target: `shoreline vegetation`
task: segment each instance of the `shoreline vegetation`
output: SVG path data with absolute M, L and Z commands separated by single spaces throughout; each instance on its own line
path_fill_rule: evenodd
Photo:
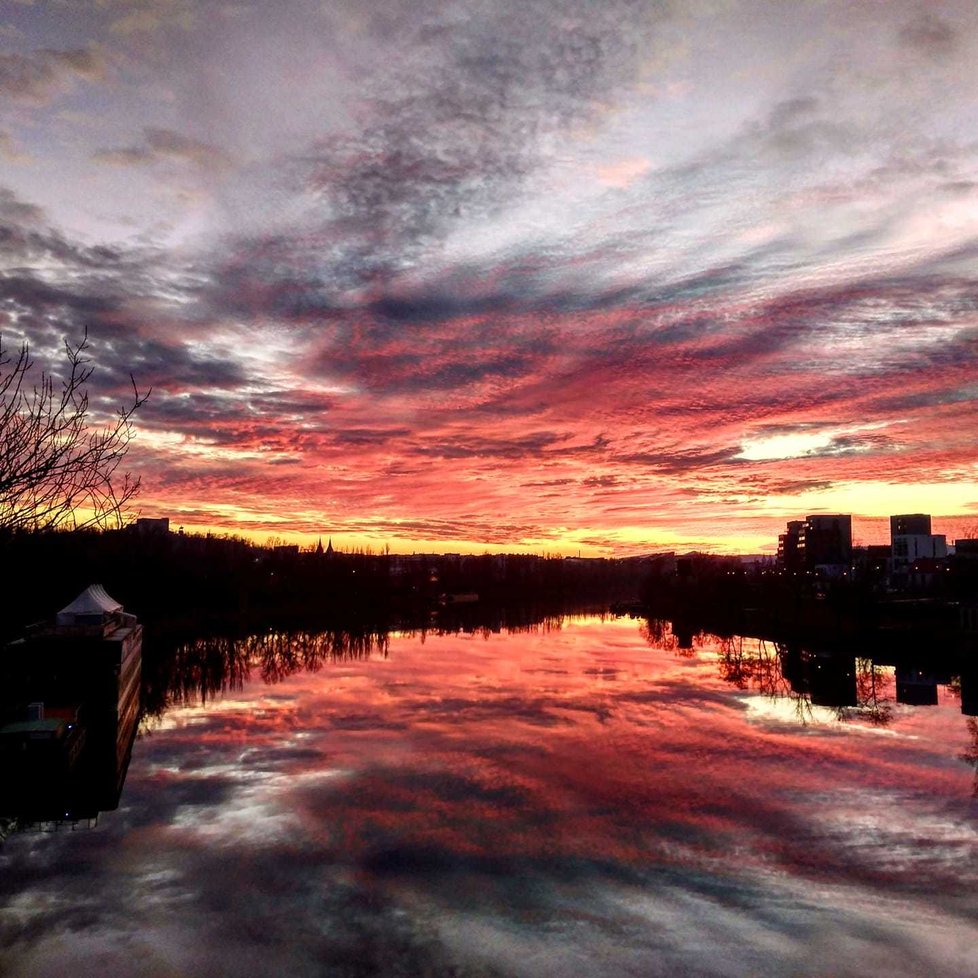
M 3 621 L 4 640 L 9 640 L 31 623 L 46 618 L 90 584 L 97 583 L 149 628 L 177 632 L 236 626 L 243 630 L 368 624 L 388 630 L 421 628 L 435 614 L 469 620 L 481 618 L 519 625 L 531 618 L 575 610 L 604 611 L 612 604 L 638 601 L 645 560 L 542 557 L 533 555 L 375 554 L 359 552 L 300 552 L 294 547 L 261 547 L 238 538 L 188 534 L 141 534 L 124 530 L 103 532 L 59 532 L 9 535 L 0 545 L 6 567 L 15 568 L 7 589 L 9 614 Z
M 924 589 L 898 591 L 874 588 L 858 581 L 817 582 L 788 578 L 773 571 L 752 574 L 709 570 L 686 578 L 663 576 L 649 578 L 644 582 L 641 597 L 634 609 L 647 616 L 671 620 L 675 632 L 681 636 L 705 631 L 722 636 L 744 635 L 781 643 L 801 643 L 809 647 L 835 650 L 905 652 L 919 656 L 922 646 L 928 655 L 951 654 L 974 655 L 978 649 L 978 632 L 975 627 L 975 611 L 978 604 L 978 568 L 969 562 Z
M 719 644 L 725 678 L 754 684 L 770 673 L 791 694 L 848 709 L 864 703 L 858 688 L 860 662 L 897 666 L 911 696 L 925 677 L 930 691 L 941 676 L 957 685 L 965 713 L 978 711 L 978 639 L 964 612 L 975 607 L 978 564 L 963 560 L 923 591 L 890 592 L 867 580 L 820 580 L 780 574 L 772 563 L 749 564 L 729 558 L 655 556 L 621 559 L 567 558 L 298 552 L 293 548 L 262 548 L 235 538 L 173 535 L 143 536 L 128 531 L 25 534 L 8 537 L 3 548 L 6 566 L 18 569 L 9 582 L 4 644 L 20 634 L 28 624 L 49 617 L 90 583 L 99 583 L 144 625 L 142 715 L 151 720 L 177 705 L 214 699 L 256 677 L 273 684 L 299 671 L 316 671 L 331 662 L 388 655 L 391 635 L 491 634 L 563 628 L 566 618 L 583 613 L 634 617 L 652 649 L 686 654 L 706 642 Z M 769 652 L 745 652 L 745 637 Z
M 47 618 L 91 583 L 99 583 L 146 627 L 147 633 L 167 642 L 207 636 L 338 629 L 356 635 L 449 628 L 500 630 L 524 627 L 572 613 L 609 612 L 670 621 L 681 643 L 702 631 L 721 636 L 743 635 L 813 647 L 920 651 L 921 644 L 930 654 L 975 656 L 978 639 L 978 559 L 952 560 L 937 578 L 894 592 L 869 575 L 832 580 L 781 573 L 773 560 L 753 562 L 698 554 L 679 558 L 672 554 L 622 558 L 568 558 L 527 555 L 385 554 L 300 551 L 294 547 L 261 547 L 236 537 L 140 532 L 129 530 L 8 534 L 0 543 L 6 568 L 12 569 L 6 590 L 8 606 L 0 638 L 9 642 L 33 622 Z

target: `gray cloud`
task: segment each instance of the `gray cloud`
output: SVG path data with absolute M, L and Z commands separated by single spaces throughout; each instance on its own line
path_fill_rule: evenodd
M 736 463 L 739 446 L 708 451 L 691 449 L 678 449 L 625 454 L 616 456 L 614 461 L 638 465 L 662 472 L 677 474 L 694 471 L 725 463 Z
M 331 432 L 332 437 L 337 444 L 354 446 L 359 445 L 379 446 L 387 444 L 393 441 L 409 437 L 412 433 L 411 429 L 404 427 L 385 428 L 377 427 L 361 427 L 357 428 L 340 429 Z
M 844 155 L 859 148 L 853 144 L 853 127 L 833 114 L 831 107 L 827 110 L 818 97 L 811 95 L 801 95 L 776 103 L 762 122 L 749 125 L 742 137 L 749 152 L 769 154 L 783 160 L 811 159 L 828 154 Z
M 95 82 L 103 80 L 106 72 L 106 61 L 99 52 L 89 49 L 56 50 L 42 49 L 27 55 L 15 53 L 11 54 L 0 53 L 0 95 L 18 101 L 36 105 L 48 103 L 57 96 L 70 90 L 77 81 Z
M 899 38 L 901 43 L 917 52 L 936 59 L 945 57 L 954 51 L 957 41 L 956 31 L 948 22 L 930 10 L 922 10 L 914 19 L 899 30 Z
M 32 157 L 22 149 L 10 132 L 2 130 L 0 130 L 0 157 L 14 163 L 23 163 L 30 162 Z
M 656 47 L 654 29 L 661 17 L 661 5 L 617 1 L 596 7 L 573 0 L 557 4 L 536 0 L 530 3 L 506 3 L 469 9 L 465 18 L 448 26 L 440 9 L 425 17 L 412 8 L 399 46 L 404 69 L 384 72 L 381 87 L 372 91 L 366 121 L 358 133 L 322 141 L 297 162 L 310 186 L 322 199 L 328 225 L 348 238 L 334 270 L 340 285 L 385 280 L 450 227 L 484 214 L 510 197 L 516 187 L 551 151 L 548 142 L 571 126 L 584 125 L 631 80 Z M 385 33 L 376 19 L 372 29 Z M 395 7 L 395 23 L 403 11 Z
M 29 202 L 22 200 L 9 188 L 0 187 L 0 220 L 5 225 L 11 224 L 21 226 L 33 227 L 38 225 L 44 220 L 44 212 L 42 208 Z
M 423 443 L 412 450 L 413 454 L 447 459 L 484 458 L 507 459 L 565 457 L 605 453 L 609 441 L 603 436 L 598 436 L 591 442 L 583 445 L 570 443 L 573 435 L 568 433 L 548 432 L 536 432 L 514 439 L 502 439 L 467 437 L 443 442 Z
M 186 347 L 149 341 L 143 346 L 134 348 L 134 357 L 116 363 L 113 357 L 107 365 L 112 373 L 121 373 L 129 363 L 140 384 L 154 386 L 154 394 L 140 414 L 142 424 L 199 438 L 220 447 L 269 445 L 300 451 L 312 448 L 323 450 L 334 442 L 344 444 L 343 431 L 338 437 L 328 430 L 325 420 L 332 406 L 331 399 L 312 395 L 304 397 L 292 391 L 265 390 L 241 395 L 238 389 L 250 380 L 238 363 L 187 351 Z M 294 430 L 285 419 L 297 416 L 307 419 L 303 428 Z M 367 444 L 353 435 L 348 444 Z
M 67 271 L 83 271 L 89 276 L 102 270 L 113 273 L 125 269 L 130 272 L 134 271 L 134 255 L 125 256 L 119 249 L 103 245 L 87 245 L 70 239 L 52 225 L 44 209 L 29 201 L 24 200 L 8 188 L 0 187 L 0 251 L 10 275 L 21 280 L 21 288 L 28 279 L 38 282 L 38 287 L 43 290 L 44 280 L 30 267 L 35 263 L 53 264 L 67 277 Z
M 199 346 L 185 344 L 167 302 L 175 296 L 186 298 L 159 254 L 150 249 L 110 247 L 77 243 L 49 226 L 45 212 L 6 190 L 0 190 L 0 251 L 8 270 L 0 273 L 0 308 L 10 319 L 4 334 L 28 340 L 38 368 L 57 373 L 63 366 L 63 343 L 77 343 L 87 334 L 95 370 L 92 381 L 92 404 L 131 390 L 131 376 L 136 376 L 140 389 L 194 391 L 202 387 L 237 388 L 245 382 L 245 373 L 237 363 Z M 149 308 L 154 317 L 162 315 L 172 335 L 155 336 L 145 317 Z M 148 420 L 165 409 L 156 396 L 140 416 Z
M 214 146 L 168 129 L 147 128 L 143 131 L 144 141 L 142 145 L 113 149 L 102 149 L 95 152 L 92 158 L 99 162 L 123 166 L 140 166 L 167 160 L 191 164 L 205 170 L 223 170 L 231 164 L 227 153 Z

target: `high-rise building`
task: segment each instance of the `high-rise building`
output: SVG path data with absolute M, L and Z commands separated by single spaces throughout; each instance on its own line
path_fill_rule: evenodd
M 944 559 L 947 555 L 946 535 L 931 533 L 931 517 L 927 514 L 905 514 L 890 516 L 892 559 L 893 572 L 897 575 L 904 574 L 919 559 Z
M 798 545 L 800 559 L 806 570 L 820 569 L 830 574 L 841 574 L 848 570 L 852 559 L 852 517 L 847 514 L 832 514 L 830 515 L 808 515 L 801 529 Z
M 779 535 L 777 558 L 779 566 L 786 572 L 793 573 L 803 570 L 798 547 L 801 531 L 804 521 L 794 520 L 787 523 L 786 532 Z

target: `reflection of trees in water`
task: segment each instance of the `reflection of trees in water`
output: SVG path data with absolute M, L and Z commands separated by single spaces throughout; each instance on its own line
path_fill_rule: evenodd
M 244 641 L 245 655 L 249 661 L 258 665 L 262 680 L 267 683 L 275 683 L 299 671 L 317 671 L 327 662 L 368 659 L 375 652 L 387 657 L 389 646 L 389 637 L 386 631 L 355 633 L 340 631 L 325 631 L 316 633 L 302 632 L 297 633 L 279 632 L 251 636 Z
M 578 617 L 605 621 L 608 616 L 590 609 L 575 609 L 571 607 L 551 608 L 537 604 L 513 606 L 480 605 L 444 607 L 423 622 L 410 624 L 400 630 L 401 634 L 419 638 L 423 642 L 428 635 L 447 636 L 458 634 L 478 634 L 486 638 L 504 633 L 509 634 L 527 634 L 560 632 L 567 621 Z
M 974 767 L 975 771 L 975 775 L 973 785 L 973 796 L 978 799 L 978 717 L 972 716 L 968 716 L 966 719 L 967 730 L 971 741 L 967 749 L 960 754 L 959 758 Z
M 893 718 L 893 702 L 888 688 L 890 684 L 884 668 L 875 665 L 870 658 L 857 658 L 855 662 L 856 670 L 856 707 L 837 707 L 836 712 L 838 719 L 844 721 L 858 719 L 865 721 L 875 726 L 887 726 Z
M 275 631 L 244 636 L 212 635 L 175 643 L 161 655 L 152 656 L 144 673 L 144 714 L 159 717 L 170 708 L 198 704 L 239 689 L 256 673 L 265 683 L 276 683 L 300 671 L 317 671 L 326 663 L 369 658 L 373 654 L 387 655 L 389 639 L 386 631 L 364 631 L 325 630 L 321 631 Z
M 684 658 L 691 658 L 694 653 L 694 646 L 698 644 L 699 635 L 685 647 L 681 645 L 679 638 L 673 630 L 672 623 L 666 619 L 650 618 L 644 619 L 640 627 L 640 633 L 647 643 L 653 648 L 666 651 L 673 651 Z
M 791 650 L 781 643 L 738 636 L 730 637 L 714 636 L 712 643 L 717 650 L 719 674 L 722 679 L 745 691 L 755 691 L 775 702 L 790 701 L 798 722 L 805 724 L 811 721 L 813 714 L 810 692 L 805 688 L 794 684 L 786 675 L 783 666 L 784 658 L 792 654 Z
M 315 672 L 328 663 L 367 659 L 374 655 L 388 656 L 390 633 L 386 627 L 378 625 L 341 629 L 283 629 L 245 635 L 215 634 L 180 640 L 147 642 L 144 651 L 144 716 L 159 718 L 170 708 L 195 705 L 238 690 L 253 676 L 270 685 L 299 672 Z M 433 620 L 397 631 L 401 636 L 423 640 L 429 635 L 480 634 L 486 639 L 504 632 L 511 634 L 559 632 L 568 618 L 564 614 L 526 615 L 510 613 L 506 616 L 446 613 Z
M 733 637 L 716 637 L 720 677 L 743 690 L 753 688 L 766 695 L 779 698 L 791 693 L 791 688 L 782 672 L 777 645 L 764 641 L 737 636 Z
M 782 643 L 741 636 L 723 636 L 698 633 L 694 645 L 708 647 L 716 651 L 720 678 L 742 690 L 756 692 L 776 702 L 791 701 L 798 722 L 807 723 L 813 718 L 811 670 L 816 659 L 813 653 Z M 867 658 L 855 659 L 855 703 L 834 706 L 823 699 L 818 701 L 833 710 L 840 721 L 861 720 L 879 726 L 886 726 L 893 718 L 893 688 L 886 670 Z M 675 651 L 682 655 L 692 654 L 679 648 L 668 622 L 650 618 L 642 627 L 642 633 L 648 643 L 656 648 Z M 830 657 L 829 661 L 844 662 Z

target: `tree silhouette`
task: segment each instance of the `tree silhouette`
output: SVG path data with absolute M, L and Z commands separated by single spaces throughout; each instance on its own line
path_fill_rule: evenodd
M 87 356 L 88 334 L 75 346 L 65 339 L 66 371 L 58 391 L 53 376 L 43 371 L 36 382 L 32 382 L 33 364 L 26 341 L 15 356 L 8 355 L 0 343 L 0 530 L 40 530 L 73 527 L 121 525 L 125 506 L 137 494 L 140 481 L 118 471 L 133 435 L 132 416 L 149 394 L 140 395 L 133 380 L 132 402 L 122 407 L 108 424 L 101 428 L 91 423 L 87 385 L 93 369 Z

